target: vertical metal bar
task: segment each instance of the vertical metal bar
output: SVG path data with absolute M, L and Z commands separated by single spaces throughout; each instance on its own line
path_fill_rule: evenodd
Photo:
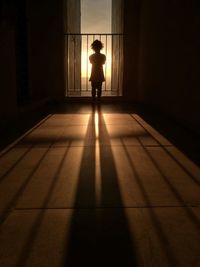
M 113 90 L 113 72 L 114 74 L 113 69 L 114 60 L 113 53 L 113 35 L 111 35 L 111 55 L 112 59 L 111 70 L 111 93 Z
M 86 69 L 87 69 L 86 72 L 86 91 L 88 91 L 88 70 L 89 66 L 88 59 L 88 33 L 87 35 L 87 43 L 86 47 L 87 51 L 87 60 L 86 58 L 87 62 Z
M 80 54 L 81 60 L 81 92 L 85 91 L 84 90 L 84 83 L 83 70 L 82 68 L 83 64 L 83 60 L 84 58 L 82 56 L 84 50 L 84 46 L 85 42 L 84 35 L 81 34 L 81 56 Z
M 74 40 L 73 38 L 74 42 L 74 57 L 73 68 L 74 66 L 73 70 L 74 84 L 73 88 L 74 86 L 74 91 L 76 91 L 76 87 L 75 89 L 76 85 L 75 87 L 76 83 L 75 76 L 75 70 L 76 60 L 76 56 L 75 52 L 77 52 L 75 50 L 76 38 L 74 34 Z
M 80 55 L 78 55 L 80 58 L 79 62 L 80 66 L 79 65 L 80 69 L 80 78 L 79 76 L 80 82 L 79 80 L 80 87 L 80 91 L 82 94 L 82 76 L 81 72 L 82 72 L 81 68 L 82 60 L 82 37 L 83 37 L 81 33 L 79 36 L 78 42 L 79 40 L 79 47 L 80 45 L 78 53 L 79 51 Z
M 106 40 L 105 49 L 106 57 L 105 70 L 105 92 L 107 89 L 107 76 L 108 78 L 107 71 L 107 34 L 104 36 L 106 36 Z
M 69 35 L 67 35 L 67 48 L 66 46 L 67 57 L 64 59 L 68 61 L 66 62 L 65 63 L 67 67 L 67 72 L 66 70 L 67 74 L 66 77 L 67 75 L 66 87 L 67 92 L 66 93 L 68 97 L 69 92 Z
M 119 78 L 120 74 L 119 76 L 120 61 L 120 35 L 118 35 L 118 41 L 119 39 L 118 46 L 118 71 L 117 69 L 118 76 L 118 86 L 117 95 L 119 95 L 120 80 L 120 76 Z

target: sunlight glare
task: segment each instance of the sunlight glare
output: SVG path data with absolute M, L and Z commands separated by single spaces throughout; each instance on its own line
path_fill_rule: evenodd
M 97 111 L 95 113 L 95 134 L 97 140 L 99 137 L 99 115 Z
M 99 206 L 101 205 L 101 197 L 102 193 L 101 190 L 102 186 L 101 181 L 101 169 L 100 152 L 99 134 L 99 113 L 96 109 L 94 116 L 95 115 L 94 119 L 95 125 L 95 134 L 96 138 L 95 145 L 95 191 L 96 201 L 96 205 Z

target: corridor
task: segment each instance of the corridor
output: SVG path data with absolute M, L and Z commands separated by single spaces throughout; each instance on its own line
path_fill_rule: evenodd
M 132 112 L 102 105 L 87 106 L 75 111 L 68 109 L 58 111 L 47 116 L 9 147 L 0 154 L 0 210 L 1 214 L 0 243 L 0 266 L 5 267 L 15 266 L 20 267 L 27 266 L 50 267 L 67 266 L 71 267 L 82 266 L 92 267 L 109 266 L 116 266 L 127 267 L 132 266 L 179 267 L 200 266 L 200 168 L 191 161 L 172 143 L 151 126 L 136 112 Z

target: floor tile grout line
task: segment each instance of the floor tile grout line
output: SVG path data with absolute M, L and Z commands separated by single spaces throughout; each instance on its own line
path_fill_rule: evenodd
M 172 145 L 142 145 L 144 146 L 140 145 L 141 144 L 135 145 L 128 144 L 125 146 L 130 147 L 142 147 L 140 146 L 149 147 L 175 147 Z M 70 147 L 92 147 L 96 145 L 94 145 L 70 145 Z M 52 145 L 51 148 L 67 148 L 68 146 L 69 145 L 64 146 L 66 145 L 58 146 L 60 145 Z M 34 143 L 34 148 L 47 148 L 50 146 L 35 145 Z M 120 147 L 124 145 L 119 144 L 111 144 L 112 148 L 113 146 L 116 147 Z M 104 147 L 109 146 L 111 145 L 105 144 L 101 144 L 100 146 Z M 20 148 L 26 147 L 27 146 L 20 145 L 19 147 L 18 145 L 15 147 Z
M 171 146 L 159 146 L 162 147 L 166 154 L 167 153 L 183 170 L 192 178 L 193 182 L 199 186 L 200 184 L 199 180 L 192 174 L 190 170 L 188 170 L 174 155 L 166 148 L 168 147 L 172 147 L 176 148 L 177 147 L 173 144 L 171 143 L 170 142 Z M 162 144 L 159 140 L 152 135 L 150 130 L 146 129 L 146 128 L 145 125 L 136 118 L 134 118 L 136 117 L 132 114 L 129 115 L 138 122 L 144 130 L 146 130 L 146 132 L 150 134 L 158 143 L 160 145 Z M 141 145 L 145 148 L 148 146 L 145 146 L 142 144 Z M 161 137 L 162 135 L 156 130 Z M 167 139 L 164 135 L 163 137 L 167 140 Z M 144 123 L 146 123 L 145 120 Z M 151 124 L 150 127 L 152 127 Z
M 0 152 L 0 158 L 5 154 L 10 151 L 13 147 L 17 146 L 18 143 L 26 136 L 32 132 L 41 125 L 53 115 L 51 114 L 48 115 L 38 123 L 27 131 L 13 142 L 6 147 L 2 150 Z
M 17 211 L 27 211 L 44 210 L 88 210 L 105 209 L 132 209 L 153 208 L 151 209 L 158 208 L 173 208 L 171 209 L 178 208 L 183 208 L 187 206 L 185 205 L 176 205 L 172 206 L 164 205 L 159 206 L 155 205 L 156 206 L 149 206 L 146 205 L 142 206 L 125 206 L 121 207 L 117 206 L 109 207 L 101 206 L 103 207 L 58 207 L 52 208 L 48 207 L 40 208 L 16 208 L 11 211 L 11 213 Z M 188 208 L 200 208 L 200 205 L 187 205 Z

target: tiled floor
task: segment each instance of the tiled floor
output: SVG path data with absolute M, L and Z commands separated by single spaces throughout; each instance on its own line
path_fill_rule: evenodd
M 0 156 L 0 217 L 1 221 L 0 236 L 0 266 L 4 267 L 43 266 L 51 267 L 64 266 L 74 267 L 79 266 L 130 266 L 181 267 L 200 266 L 200 169 L 170 142 L 149 125 L 139 115 L 132 113 L 118 113 L 104 110 L 97 106 L 84 112 L 76 113 L 56 113 L 49 116 L 39 124 L 8 151 Z

